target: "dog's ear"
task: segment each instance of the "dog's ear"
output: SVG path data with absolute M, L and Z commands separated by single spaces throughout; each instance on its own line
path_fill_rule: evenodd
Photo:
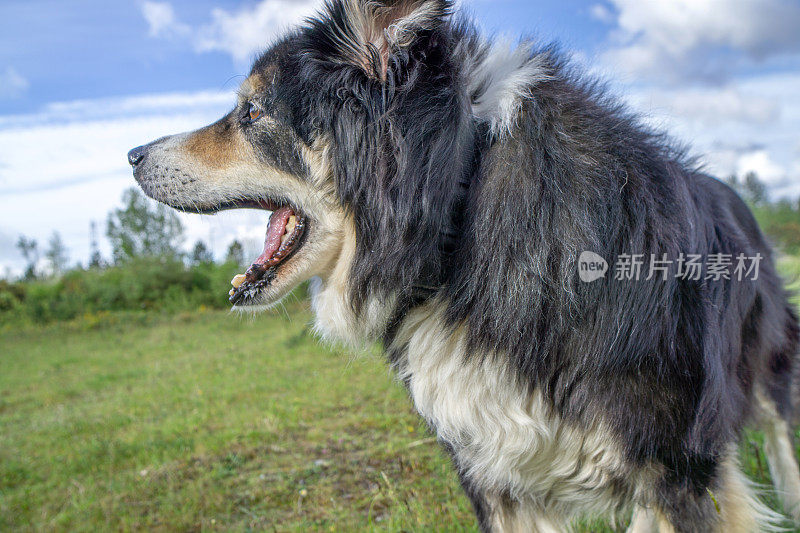
M 385 79 L 390 60 L 393 53 L 412 46 L 438 27 L 449 14 L 451 9 L 451 0 L 334 0 L 327 3 L 327 18 L 334 24 L 327 25 L 329 37 L 337 49 L 339 58 L 360 67 L 370 75 Z

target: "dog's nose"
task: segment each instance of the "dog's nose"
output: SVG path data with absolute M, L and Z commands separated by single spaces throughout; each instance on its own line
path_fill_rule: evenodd
M 129 151 L 127 156 L 130 165 L 135 166 L 142 162 L 145 157 L 147 151 L 146 146 L 139 146 Z

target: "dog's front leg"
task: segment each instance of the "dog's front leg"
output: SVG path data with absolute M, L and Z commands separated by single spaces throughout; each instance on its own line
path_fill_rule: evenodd
M 568 521 L 536 505 L 531 501 L 521 501 L 511 497 L 508 492 L 499 492 L 482 490 L 466 473 L 464 469 L 459 467 L 453 447 L 446 442 L 442 442 L 444 448 L 453 458 L 463 490 L 472 503 L 482 533 L 562 533 L 569 530 Z
M 490 533 L 562 533 L 568 530 L 567 521 L 560 519 L 551 513 L 530 502 L 515 500 L 506 495 L 486 495 L 486 500 L 490 509 L 489 528 Z
M 656 531 L 656 517 L 654 513 L 651 509 L 639 505 L 638 504 L 634 510 L 631 522 L 626 532 L 627 533 L 650 533 Z

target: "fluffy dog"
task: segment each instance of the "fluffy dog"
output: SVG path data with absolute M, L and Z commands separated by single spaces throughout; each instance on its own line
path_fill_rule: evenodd
M 239 309 L 269 308 L 301 282 L 312 279 L 316 327 L 323 336 L 358 344 L 379 340 L 421 414 L 449 452 L 484 531 L 563 531 L 576 516 L 606 516 L 625 520 L 633 508 L 632 531 L 752 531 L 772 525 L 777 518 L 757 500 L 737 466 L 736 447 L 745 423 L 758 421 L 765 430 L 767 459 L 786 512 L 800 519 L 800 478 L 791 440 L 799 328 L 766 242 L 747 207 L 726 185 L 697 171 L 664 137 L 650 131 L 562 61 L 556 49 L 525 42 L 510 48 L 486 40 L 444 0 L 329 0 L 320 15 L 278 41 L 256 61 L 233 110 L 214 124 L 193 132 L 163 138 L 128 153 L 137 180 L 148 195 L 175 208 L 204 214 L 237 207 L 272 210 L 263 254 L 235 282 L 230 301 Z M 760 260 L 757 274 L 744 279 L 734 271 L 685 275 L 692 257 L 733 263 L 744 257 Z M 578 276 L 585 251 L 616 265 L 590 284 Z M 633 258 L 662 268 L 638 279 L 617 266 Z

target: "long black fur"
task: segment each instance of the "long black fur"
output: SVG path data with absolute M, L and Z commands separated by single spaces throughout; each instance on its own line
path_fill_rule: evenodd
M 359 38 L 341 1 L 331 0 L 326 13 L 276 45 L 255 64 L 254 72 L 276 64 L 277 77 L 270 90 L 271 111 L 308 144 L 324 137 L 332 142 L 337 194 L 356 224 L 357 253 L 350 278 L 354 310 L 360 314 L 369 298 L 398 297 L 393 321 L 386 325 L 386 346 L 406 311 L 434 296 L 446 302 L 450 323 L 467 323 L 471 354 L 497 354 L 526 388 L 541 391 L 559 416 L 582 427 L 601 419 L 609 426 L 631 465 L 658 464 L 664 469 L 659 488 L 662 507 L 679 530 L 692 530 L 714 518 L 707 490 L 713 487 L 720 462 L 739 435 L 753 405 L 754 386 L 761 381 L 787 420 L 793 417 L 791 377 L 797 361 L 798 325 L 772 261 L 771 251 L 745 204 L 726 186 L 701 172 L 663 136 L 650 131 L 593 83 L 582 80 L 560 57 L 554 46 L 530 51 L 542 56 L 544 76 L 531 87 L 518 121 L 508 136 L 499 135 L 473 116 L 471 107 L 483 94 L 468 91 L 464 74 L 464 54 L 481 55 L 480 41 L 471 25 L 450 16 L 434 27 L 421 28 L 411 45 L 391 49 L 385 73 L 373 48 L 368 63 L 350 62 L 340 43 Z M 576 261 L 583 250 L 596 252 L 613 264 L 621 254 L 667 255 L 673 261 L 681 254 L 763 255 L 759 281 L 686 281 L 670 276 L 669 280 L 615 281 L 613 274 L 593 284 L 579 282 Z M 471 494 L 485 528 L 487 512 L 480 494 Z M 452 6 L 441 0 L 443 14 Z

